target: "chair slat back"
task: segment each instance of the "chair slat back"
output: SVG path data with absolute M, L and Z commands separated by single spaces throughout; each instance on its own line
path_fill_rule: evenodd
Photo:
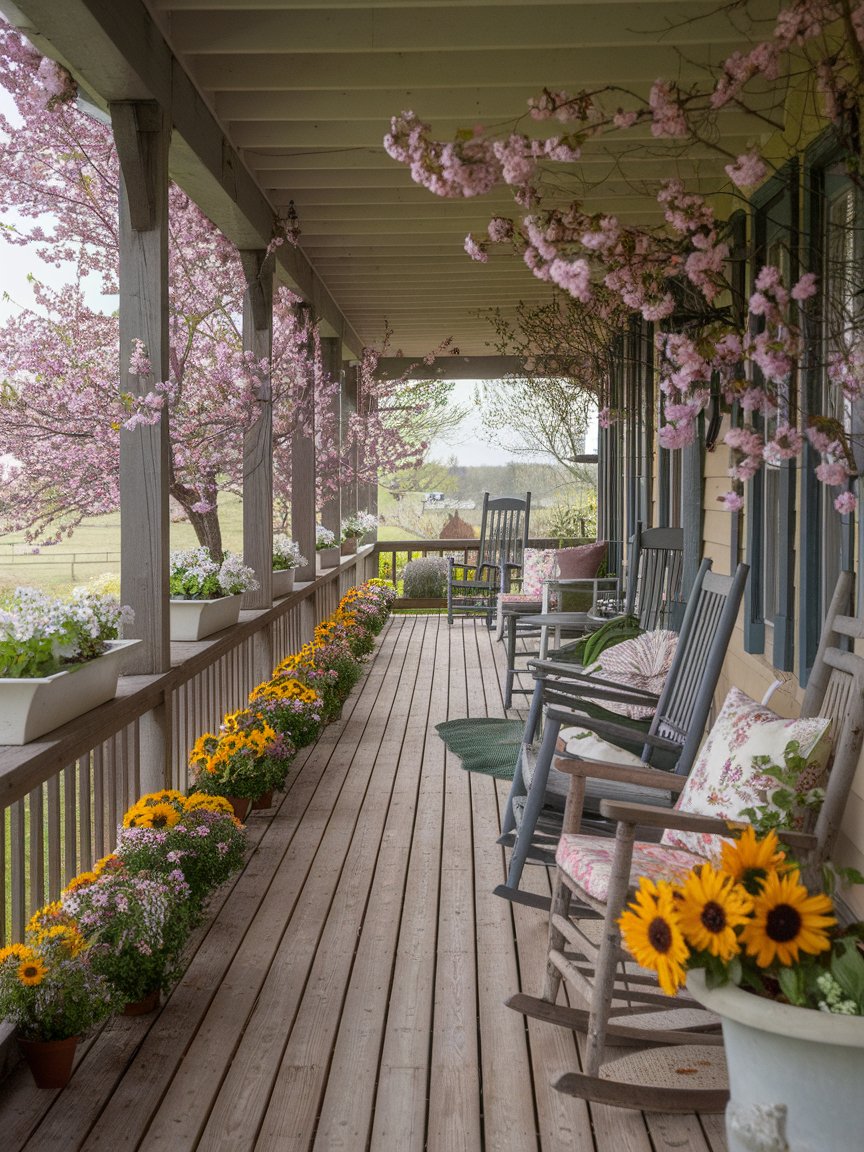
M 506 563 L 521 565 L 528 537 L 531 494 L 527 492 L 524 499 L 510 497 L 490 498 L 489 493 L 484 493 L 480 540 L 478 546 L 478 566 Z
M 641 628 L 646 631 L 672 627 L 672 613 L 681 600 L 683 565 L 683 530 L 679 528 L 658 528 L 642 529 L 640 524 L 631 540 L 625 607 L 627 614 L 637 614 Z
M 661 767 L 673 767 L 677 773 L 688 774 L 703 736 L 714 694 L 741 602 L 749 569 L 742 563 L 731 577 L 712 573 L 710 560 L 703 560 L 686 607 L 675 655 L 649 729 L 650 734 L 665 737 L 680 745 L 680 755 L 671 756 L 646 745 L 643 755 L 646 760 Z

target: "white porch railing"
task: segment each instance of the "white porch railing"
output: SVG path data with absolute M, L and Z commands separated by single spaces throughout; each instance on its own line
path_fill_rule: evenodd
M 368 546 L 268 609 L 241 613 L 240 623 L 214 640 L 172 645 L 173 668 L 165 675 L 121 677 L 117 698 L 27 746 L 0 748 L 0 945 L 22 939 L 29 915 L 47 901 L 56 899 L 68 881 L 114 847 L 118 819 L 142 791 L 161 786 L 186 789 L 188 751 L 201 732 L 215 729 L 226 712 L 243 706 L 253 686 L 268 677 L 276 664 L 311 638 L 316 623 L 333 613 L 342 595 L 352 586 L 378 573 L 376 551 Z M 151 748 L 167 766 L 164 780 L 153 781 Z M 156 742 L 164 743 L 166 756 Z

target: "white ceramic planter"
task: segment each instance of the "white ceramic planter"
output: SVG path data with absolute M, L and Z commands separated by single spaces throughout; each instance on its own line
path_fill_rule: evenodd
M 51 676 L 38 678 L 0 678 L 0 745 L 23 745 L 112 699 L 116 694 L 118 678 L 126 653 L 141 640 L 120 640 L 110 642 L 104 654 L 69 671 L 61 671 Z
M 272 595 L 274 599 L 288 595 L 293 591 L 294 587 L 295 569 L 276 570 L 272 570 Z
M 697 970 L 688 973 L 687 986 L 694 998 L 721 1017 L 730 1081 L 730 1100 L 726 1110 L 727 1152 L 812 1152 L 817 1149 L 850 1150 L 861 1147 L 864 1116 L 861 1093 L 864 1082 L 864 1017 L 849 1017 L 781 1004 L 731 986 L 707 990 L 703 971 Z
M 231 626 L 238 621 L 242 596 L 238 594 L 209 600 L 170 600 L 170 635 L 172 641 L 195 641 Z
M 319 568 L 323 570 L 336 567 L 340 564 L 341 550 L 340 544 L 332 547 L 317 550 L 316 555 L 318 559 Z

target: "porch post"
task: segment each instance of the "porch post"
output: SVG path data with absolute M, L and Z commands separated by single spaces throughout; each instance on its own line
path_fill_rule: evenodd
M 373 477 L 358 483 L 358 504 L 360 508 L 373 514 L 377 515 L 378 499 L 378 479 L 377 471 Z M 358 402 L 362 414 L 367 415 L 376 410 L 377 406 L 377 397 L 364 395 L 361 387 Z
M 291 501 L 292 537 L 299 545 L 301 554 L 307 558 L 307 564 L 297 569 L 295 578 L 302 583 L 315 580 L 316 568 L 315 537 L 316 513 L 316 468 L 314 434 L 315 403 L 314 388 L 314 374 L 311 362 L 304 378 L 295 381 L 295 402 L 298 414 L 295 420 L 291 443 Z M 309 350 L 311 356 L 312 344 L 310 339 Z
M 268 609 L 272 604 L 273 453 L 272 446 L 272 394 L 269 367 L 272 345 L 273 307 L 273 275 L 272 260 L 263 249 L 239 251 L 246 280 L 243 315 L 243 348 L 258 361 L 267 361 L 267 373 L 260 376 L 256 390 L 260 416 L 244 435 L 243 490 L 243 539 L 244 563 L 254 569 L 259 583 L 258 590 L 244 594 L 242 604 L 245 609 Z
M 168 379 L 168 154 L 171 132 L 170 115 L 154 101 L 125 101 L 110 104 L 112 127 L 120 164 L 119 217 L 119 245 L 120 387 L 126 392 L 141 395 L 150 391 L 154 382 Z M 144 642 L 135 648 L 125 668 L 130 673 L 159 674 L 170 669 L 170 640 L 168 596 L 170 419 L 166 408 L 157 423 L 120 431 L 121 589 L 121 599 L 135 610 L 135 622 L 127 633 Z M 145 791 L 165 786 L 170 782 L 170 709 L 163 703 L 141 720 L 141 786 Z M 151 365 L 150 375 L 142 378 L 129 369 L 134 340 L 141 340 Z
M 359 365 L 347 363 L 344 366 L 344 393 L 342 407 L 342 443 L 349 446 L 346 453 L 348 465 L 348 475 L 340 478 L 342 512 L 346 517 L 358 511 L 358 487 L 357 482 L 358 460 L 358 448 L 355 440 L 350 438 L 348 429 L 350 418 L 358 411 Z
M 321 338 L 321 345 L 324 375 L 327 380 L 338 382 L 338 389 L 328 393 L 326 407 L 316 412 L 333 429 L 333 433 L 340 456 L 343 442 L 342 433 L 342 401 L 343 383 L 341 371 L 341 339 L 333 337 Z M 334 462 L 333 467 L 339 470 L 338 485 L 335 491 L 323 502 L 321 512 L 321 525 L 334 532 L 338 541 L 341 537 L 341 524 L 344 514 L 341 501 L 341 463 Z

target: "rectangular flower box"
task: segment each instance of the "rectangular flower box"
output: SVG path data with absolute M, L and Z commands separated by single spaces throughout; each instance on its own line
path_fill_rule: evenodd
M 316 552 L 320 569 L 329 569 L 339 566 L 341 555 L 341 549 L 339 544 L 328 548 L 320 549 Z
M 13 678 L 0 678 L 0 745 L 23 745 L 112 699 L 116 694 L 118 677 L 127 652 L 142 641 L 133 639 L 108 642 L 106 653 L 68 671 L 64 670 L 47 677 Z
M 170 636 L 172 641 L 196 641 L 238 623 L 242 596 L 238 594 L 209 600 L 175 599 L 170 600 Z
M 291 568 L 292 569 L 272 570 L 272 596 L 274 599 L 283 597 L 293 592 L 295 575 L 295 569 Z

